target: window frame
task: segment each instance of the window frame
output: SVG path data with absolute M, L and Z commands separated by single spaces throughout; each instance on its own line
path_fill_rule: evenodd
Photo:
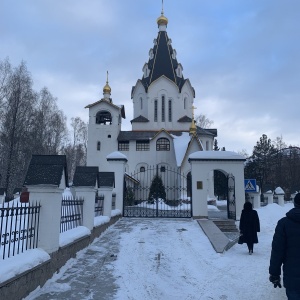
M 156 142 L 156 151 L 170 151 L 170 143 L 169 139 L 165 138 L 159 138 Z

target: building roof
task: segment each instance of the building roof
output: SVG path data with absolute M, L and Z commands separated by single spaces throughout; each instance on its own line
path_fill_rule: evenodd
M 4 196 L 2 195 L 6 194 L 6 188 L 0 188 L 0 196 Z
M 64 172 L 66 186 L 68 186 L 68 178 L 66 156 L 64 155 L 32 155 L 29 167 L 25 178 L 24 185 L 38 185 L 40 184 L 55 185 L 59 186 L 63 175 Z
M 115 177 L 114 172 L 99 172 L 98 175 L 98 186 L 99 188 L 104 187 L 114 187 L 115 185 Z
M 189 155 L 189 162 L 190 160 L 197 161 L 212 161 L 210 160 L 219 161 L 246 161 L 245 157 L 235 152 L 229 151 L 199 151 L 193 153 Z
M 86 108 L 90 108 L 98 104 L 103 102 L 108 104 L 115 108 L 119 109 L 121 113 L 122 118 L 126 119 L 125 113 L 125 109 L 124 105 L 116 105 L 111 102 L 106 100 L 107 99 L 102 99 L 100 100 L 95 102 L 84 107 Z
M 131 123 L 136 122 L 149 122 L 149 120 L 145 117 L 141 115 L 137 117 L 130 121 Z
M 189 117 L 185 115 L 186 116 L 184 116 L 179 119 L 178 118 L 178 122 L 182 122 L 191 123 L 192 122 L 192 118 Z
M 147 92 L 150 85 L 159 78 L 163 76 L 167 78 L 176 84 L 180 92 L 183 86 L 188 79 L 184 79 L 184 76 L 180 77 L 176 75 L 176 70 L 178 66 L 178 62 L 177 59 L 172 57 L 174 51 L 171 44 L 171 40 L 168 37 L 167 32 L 163 31 L 159 31 L 153 50 L 153 57 L 150 57 L 148 61 L 148 68 L 150 72 L 148 76 L 141 79 L 141 83 L 142 83 L 146 91 Z M 195 92 L 192 87 L 194 95 L 195 98 Z M 135 87 L 133 87 L 132 92 L 133 93 Z
M 98 178 L 98 171 L 99 173 L 98 167 L 88 166 L 77 166 L 75 172 L 73 180 L 73 186 L 89 186 L 93 187 L 98 186 L 97 182 Z
M 200 136 L 204 136 L 202 135 L 217 137 L 217 129 L 203 128 L 197 126 L 197 135 Z

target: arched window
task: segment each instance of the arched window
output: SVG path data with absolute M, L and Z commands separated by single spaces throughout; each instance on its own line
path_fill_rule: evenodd
M 159 151 L 170 151 L 170 143 L 168 139 L 164 138 L 161 138 L 157 140 L 156 146 L 156 150 Z
M 143 108 L 143 100 L 144 99 L 140 98 L 140 105 L 141 111 Z
M 145 167 L 141 166 L 143 167 L 140 167 L 140 172 L 145 172 Z
M 112 122 L 112 117 L 110 112 L 108 111 L 99 111 L 98 113 L 97 111 L 96 118 L 96 124 L 105 124 L 103 125 L 110 124 L 111 126 Z
M 184 109 L 186 109 L 186 103 L 187 105 L 186 101 L 187 103 L 187 98 L 184 98 Z
M 108 138 L 111 138 L 111 135 L 109 133 Z
M 97 151 L 100 151 L 101 147 L 101 142 L 99 140 L 97 143 Z
M 156 99 L 154 102 L 154 122 L 157 122 L 158 110 L 158 102 Z
M 172 122 L 172 102 L 170 99 L 168 102 L 168 121 L 171 122 Z

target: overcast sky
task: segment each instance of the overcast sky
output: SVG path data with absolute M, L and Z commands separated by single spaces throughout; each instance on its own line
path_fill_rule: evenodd
M 189 78 L 196 92 L 195 104 L 197 108 L 195 115 L 204 114 L 215 123 L 211 126 L 218 129 L 218 147 L 226 146 L 226 150 L 239 151 L 246 149 L 249 155 L 263 133 L 273 140 L 280 135 L 288 145 L 300 145 L 299 131 L 300 119 L 298 115 L 300 104 L 300 0 L 164 0 L 164 14 L 169 20 L 167 31 L 173 46 L 177 51 L 177 60 L 182 64 L 184 77 Z M 69 124 L 71 118 L 78 116 L 88 122 L 88 111 L 85 106 L 101 99 L 108 69 L 113 103 L 125 105 L 126 119 L 123 123 L 122 130 L 131 130 L 130 120 L 133 118 L 131 96 L 131 89 L 142 76 L 142 67 L 148 60 L 148 53 L 158 32 L 156 20 L 161 10 L 161 0 L 63 0 L 0 0 L 0 60 L 8 57 L 15 67 L 24 59 L 34 80 L 34 89 L 39 90 L 45 85 L 58 100 L 58 106 L 67 115 Z

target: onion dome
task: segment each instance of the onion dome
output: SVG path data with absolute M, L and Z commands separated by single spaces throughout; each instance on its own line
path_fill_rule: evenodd
M 163 25 L 167 25 L 168 23 L 168 18 L 164 16 L 164 15 L 162 10 L 161 16 L 157 18 L 157 22 L 158 26 Z
M 108 70 L 107 73 L 107 78 L 105 86 L 103 88 L 103 94 L 111 94 L 111 88 L 108 83 Z

